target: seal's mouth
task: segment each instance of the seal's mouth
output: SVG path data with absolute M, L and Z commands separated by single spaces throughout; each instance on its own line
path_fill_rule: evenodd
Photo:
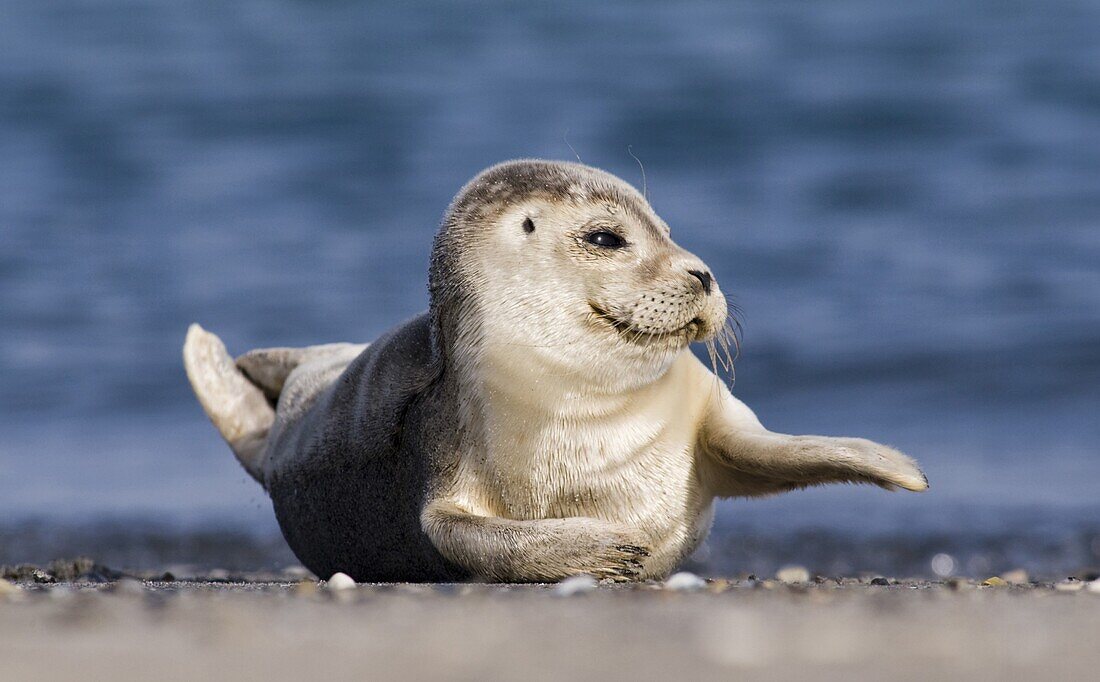
M 613 328 L 624 339 L 636 344 L 645 345 L 676 340 L 690 341 L 699 339 L 706 325 L 702 318 L 696 317 L 683 326 L 668 332 L 653 332 L 639 329 L 630 323 L 616 317 L 595 303 L 589 302 L 590 308 L 597 319 Z

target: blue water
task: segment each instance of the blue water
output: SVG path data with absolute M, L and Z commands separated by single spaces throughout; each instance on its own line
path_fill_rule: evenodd
M 425 270 L 434 227 L 453 193 L 481 167 L 516 156 L 579 157 L 639 183 L 641 175 L 629 148 L 644 162 L 652 201 L 682 244 L 702 256 L 745 312 L 745 336 L 735 390 L 775 430 L 868 436 L 902 447 L 923 462 L 933 486 L 925 496 L 840 487 L 721 507 L 723 522 L 757 519 L 795 531 L 811 523 L 904 532 L 980 525 L 975 519 L 1055 516 L 1100 524 L 1100 40 L 1100 4 L 1084 2 L 885 2 L 881 0 L 710 2 L 398 3 L 178 0 L 13 0 L 0 7 L 0 519 L 131 517 L 225 521 L 270 530 L 271 510 L 204 419 L 185 382 L 178 351 L 188 322 L 201 321 L 237 352 L 259 346 L 366 340 L 426 306 Z

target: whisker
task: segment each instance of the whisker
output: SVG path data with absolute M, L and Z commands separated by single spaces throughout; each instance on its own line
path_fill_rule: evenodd
M 735 356 L 730 353 L 729 335 L 724 334 L 723 336 L 726 340 L 725 345 L 725 351 L 726 357 L 729 367 L 728 374 L 729 372 L 729 386 L 732 388 L 736 380 Z M 735 342 L 737 337 L 733 337 Z
M 632 152 L 632 146 L 628 145 L 628 153 L 638 164 L 641 170 L 643 185 L 643 196 L 648 202 L 648 194 L 646 176 L 644 166 L 639 158 Z
M 736 371 L 735 364 L 741 353 L 743 328 L 741 318 L 743 314 L 741 308 L 736 304 L 727 300 L 728 313 L 722 327 L 708 343 L 708 353 L 715 376 L 723 375 L 731 389 L 736 380 Z
M 579 154 L 573 146 L 568 139 L 568 134 L 569 130 L 568 128 L 564 131 L 562 139 L 565 143 L 573 153 L 579 163 L 583 163 Z
M 728 312 L 725 324 L 725 329 L 727 330 L 736 349 L 736 353 L 735 358 L 740 356 L 741 348 L 741 342 L 743 335 L 743 328 L 742 319 L 744 316 L 742 309 L 735 303 L 727 301 L 728 308 Z
M 724 355 L 725 358 L 722 364 L 723 370 L 728 373 L 732 371 L 733 367 L 730 357 L 728 337 L 723 333 L 721 333 L 715 337 L 718 341 L 719 347 Z
M 714 340 L 710 339 L 705 342 L 712 369 L 712 376 L 711 389 L 713 393 L 713 397 L 716 399 L 720 398 L 720 393 L 719 388 L 721 383 L 721 379 L 719 375 L 718 368 L 717 350 Z

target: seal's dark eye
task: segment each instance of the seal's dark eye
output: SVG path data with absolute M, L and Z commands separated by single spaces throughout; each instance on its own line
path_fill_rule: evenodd
M 535 226 L 531 218 L 528 217 L 524 219 L 522 226 L 525 232 L 529 234 L 535 230 Z
M 591 244 L 605 248 L 620 248 L 625 245 L 624 240 L 616 234 L 608 231 L 596 231 L 585 236 L 585 240 Z

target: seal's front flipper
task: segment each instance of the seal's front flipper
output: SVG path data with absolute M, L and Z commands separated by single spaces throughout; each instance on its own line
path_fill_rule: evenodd
M 795 436 L 770 432 L 763 428 L 749 409 L 726 392 L 708 410 L 701 441 L 711 466 L 711 485 L 720 496 L 745 496 L 764 495 L 828 483 L 869 483 L 891 490 L 901 488 L 913 491 L 922 491 L 928 488 L 927 478 L 912 459 L 895 449 L 865 439 L 816 436 Z
M 435 500 L 426 505 L 421 514 L 421 527 L 443 556 L 476 578 L 497 582 L 551 582 L 582 574 L 619 582 L 647 578 L 645 563 L 650 554 L 646 545 L 651 539 L 642 531 L 596 519 L 576 517 L 528 520 L 518 520 L 470 514 L 449 501 Z
M 261 389 L 247 378 L 238 368 L 218 337 L 206 331 L 196 324 L 192 324 L 188 331 L 183 350 L 184 365 L 191 385 L 203 409 L 234 452 L 238 460 L 250 475 L 262 484 L 261 472 L 266 438 L 275 416 L 274 410 Z
M 718 444 L 712 441 L 710 450 L 722 468 L 726 470 L 719 487 L 726 496 L 761 495 L 830 483 L 869 483 L 891 490 L 902 488 L 913 491 L 924 491 L 928 486 L 926 477 L 909 457 L 889 447 L 863 439 L 814 436 L 793 436 L 770 433 L 761 434 L 741 433 Z

